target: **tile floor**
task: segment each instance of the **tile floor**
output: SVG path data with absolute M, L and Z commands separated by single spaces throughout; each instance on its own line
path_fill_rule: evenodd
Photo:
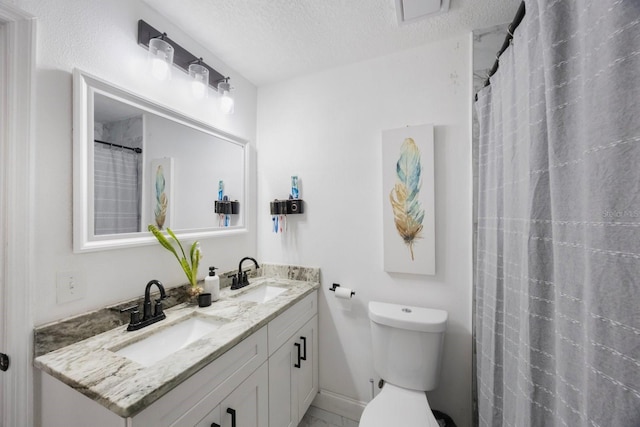
M 313 406 L 311 406 L 303 418 L 298 427 L 358 427 L 358 422 L 352 420 L 333 413 L 328 412 L 317 408 Z

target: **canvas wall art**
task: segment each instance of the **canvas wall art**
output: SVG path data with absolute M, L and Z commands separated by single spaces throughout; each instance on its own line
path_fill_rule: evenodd
M 382 131 L 383 216 L 384 264 L 385 271 L 390 272 L 431 275 L 435 274 L 435 216 L 434 193 L 434 138 L 433 125 L 422 125 Z
M 149 223 L 154 224 L 161 230 L 171 227 L 171 214 L 173 198 L 172 195 L 173 181 L 172 171 L 173 173 L 173 158 L 165 157 L 167 158 L 151 159 L 150 178 L 151 211 L 150 209 L 151 217 Z

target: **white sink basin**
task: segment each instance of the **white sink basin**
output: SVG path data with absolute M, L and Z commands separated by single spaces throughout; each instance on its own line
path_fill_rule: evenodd
M 234 296 L 238 300 L 245 301 L 249 301 L 259 303 L 264 303 L 272 299 L 285 292 L 287 289 L 279 287 L 271 286 L 264 284 L 250 290 Z
M 217 319 L 198 317 L 194 316 L 186 319 L 152 334 L 140 340 L 130 344 L 114 352 L 115 353 L 145 366 L 150 366 L 181 349 L 182 349 L 225 324 L 225 322 Z

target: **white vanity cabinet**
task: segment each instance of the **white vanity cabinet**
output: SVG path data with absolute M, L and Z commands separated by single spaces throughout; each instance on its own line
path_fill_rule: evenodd
M 210 427 L 214 421 L 224 427 L 232 427 L 232 417 L 226 413 L 227 409 L 236 410 L 237 427 L 267 427 L 268 413 L 268 399 L 267 328 L 263 327 L 193 375 L 139 413 L 130 418 L 123 418 L 56 379 L 43 373 L 42 378 L 42 403 L 41 426 L 46 427 L 66 427 L 86 424 L 86 420 L 91 420 L 91 427 L 145 427 L 154 426 L 189 427 L 204 425 Z
M 315 292 L 269 323 L 269 427 L 297 427 L 299 423 L 318 391 L 318 330 L 317 307 L 317 293 Z
M 41 399 L 40 425 L 44 427 L 64 427 L 86 425 L 96 427 L 296 427 L 318 391 L 318 338 L 317 291 L 313 291 L 251 335 L 240 342 L 132 417 L 125 418 L 41 370 Z M 152 369 L 141 378 L 140 387 L 152 389 L 154 373 Z M 104 378 L 116 387 L 119 383 L 111 378 Z M 157 369 L 165 369 L 168 365 L 159 365 Z M 107 392 L 102 399 L 108 399 Z

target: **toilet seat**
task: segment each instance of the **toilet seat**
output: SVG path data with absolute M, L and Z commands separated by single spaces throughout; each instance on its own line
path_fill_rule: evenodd
M 414 427 L 440 427 L 434 416 L 429 405 L 425 392 L 406 389 L 386 383 L 379 395 L 374 398 L 365 408 L 359 423 L 359 427 L 387 427 L 391 426 Z

